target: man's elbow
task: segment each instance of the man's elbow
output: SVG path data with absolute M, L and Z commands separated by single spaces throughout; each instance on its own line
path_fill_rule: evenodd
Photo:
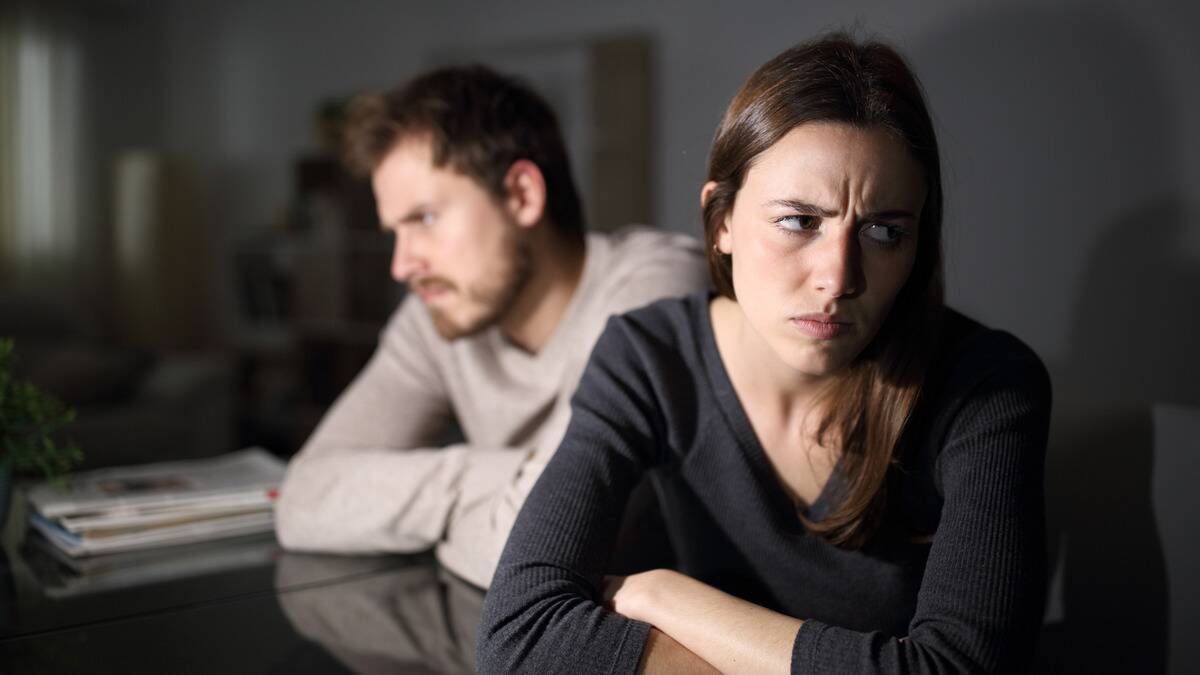
M 280 545 L 286 549 L 297 550 L 303 550 L 312 548 L 305 526 L 305 522 L 311 522 L 304 512 L 302 500 L 290 497 L 286 482 L 280 491 L 280 496 L 275 505 L 274 520 L 276 537 Z
M 316 551 L 330 550 L 329 542 L 323 540 L 321 533 L 324 528 L 321 515 L 329 510 L 322 506 L 322 490 L 310 480 L 306 467 L 293 460 L 281 484 L 275 506 L 274 518 L 276 537 L 281 546 L 287 549 Z

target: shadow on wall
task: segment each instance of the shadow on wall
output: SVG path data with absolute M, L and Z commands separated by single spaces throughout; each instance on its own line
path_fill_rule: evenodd
M 1032 327 L 1044 321 L 1068 336 L 1061 357 L 1050 365 L 1055 388 L 1055 408 L 1046 475 L 1051 594 L 1035 672 L 1163 672 L 1180 668 L 1190 635 L 1170 632 L 1170 602 L 1200 602 L 1172 596 L 1154 502 L 1155 443 L 1151 410 L 1156 402 L 1200 406 L 1200 367 L 1193 342 L 1200 333 L 1200 267 L 1185 257 L 1185 235 L 1197 220 L 1177 195 L 1170 111 L 1150 54 L 1122 22 L 1080 9 L 1069 12 L 982 13 L 943 28 L 912 49 L 932 93 L 944 93 L 940 120 L 964 133 L 949 135 L 965 149 L 966 163 L 951 166 L 951 229 L 962 229 L 963 268 L 981 263 L 976 274 L 1000 276 L 995 290 L 980 289 L 981 277 L 965 280 L 972 296 Z M 1199 493 L 1173 496 L 1170 508 L 1200 509 Z M 1054 309 L 1058 299 L 1069 313 Z
M 1058 402 L 1047 467 L 1048 512 L 1052 565 L 1060 568 L 1061 620 L 1046 624 L 1042 651 L 1049 671 L 1166 673 L 1171 652 L 1182 650 L 1190 635 L 1172 634 L 1169 618 L 1170 602 L 1200 602 L 1172 596 L 1154 504 L 1165 501 L 1152 493 L 1156 463 L 1152 406 L 1162 402 L 1197 405 L 1197 368 L 1192 341 L 1200 332 L 1200 324 L 1193 312 L 1179 310 L 1200 306 L 1200 269 L 1175 256 L 1189 218 L 1180 205 L 1167 198 L 1114 222 L 1104 234 L 1089 263 L 1072 328 L 1072 357 L 1056 376 Z M 1200 509 L 1200 493 L 1176 496 L 1171 508 Z M 1099 649 L 1098 640 L 1118 630 L 1122 638 Z
M 1200 269 L 1180 255 L 1184 236 L 1196 219 L 1170 196 L 1111 223 L 1089 262 L 1072 329 L 1072 356 L 1056 379 L 1058 408 L 1046 470 L 1052 561 L 1061 568 L 1062 621 L 1046 625 L 1043 652 L 1058 669 L 1074 672 L 1179 672 L 1185 665 L 1180 657 L 1193 637 L 1169 622 L 1171 602 L 1200 603 L 1200 599 L 1170 593 L 1171 583 L 1160 537 L 1162 515 L 1154 513 L 1154 505 L 1193 511 L 1200 509 L 1200 493 L 1154 495 L 1156 466 L 1153 407 L 1157 402 L 1200 406 L 1200 365 L 1194 354 L 1200 321 L 1193 309 L 1200 306 Z M 1097 650 L 1099 639 L 1116 631 L 1122 636 L 1117 640 Z

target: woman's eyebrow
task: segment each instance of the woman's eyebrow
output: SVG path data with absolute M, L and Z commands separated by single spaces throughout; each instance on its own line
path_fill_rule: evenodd
M 777 199 L 766 202 L 763 206 L 770 207 L 783 207 L 802 214 L 831 218 L 839 215 L 837 211 L 826 209 L 810 203 L 794 199 Z M 898 220 L 905 219 L 916 220 L 916 216 L 912 212 L 902 209 L 887 209 L 868 213 L 863 215 L 863 219 Z
M 764 207 L 784 207 L 806 215 L 810 215 L 819 216 L 827 218 L 836 217 L 838 213 L 801 200 L 791 199 L 776 199 L 764 203 Z

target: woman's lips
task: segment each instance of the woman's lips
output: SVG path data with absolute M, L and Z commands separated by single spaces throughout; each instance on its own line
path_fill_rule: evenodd
M 854 324 L 839 317 L 820 314 L 810 314 L 791 318 L 792 324 L 804 334 L 816 339 L 828 340 L 845 335 L 852 331 Z

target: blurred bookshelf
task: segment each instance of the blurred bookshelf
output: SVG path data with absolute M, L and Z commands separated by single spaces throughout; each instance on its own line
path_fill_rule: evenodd
M 235 355 L 238 388 L 237 431 L 241 445 L 259 445 L 285 456 L 296 452 L 331 404 L 367 362 L 376 347 L 379 332 L 403 296 L 403 288 L 389 277 L 392 237 L 378 227 L 369 182 L 350 176 L 332 156 L 311 156 L 298 159 L 294 166 L 295 200 L 282 225 L 235 242 L 231 255 L 238 312 L 231 340 Z

